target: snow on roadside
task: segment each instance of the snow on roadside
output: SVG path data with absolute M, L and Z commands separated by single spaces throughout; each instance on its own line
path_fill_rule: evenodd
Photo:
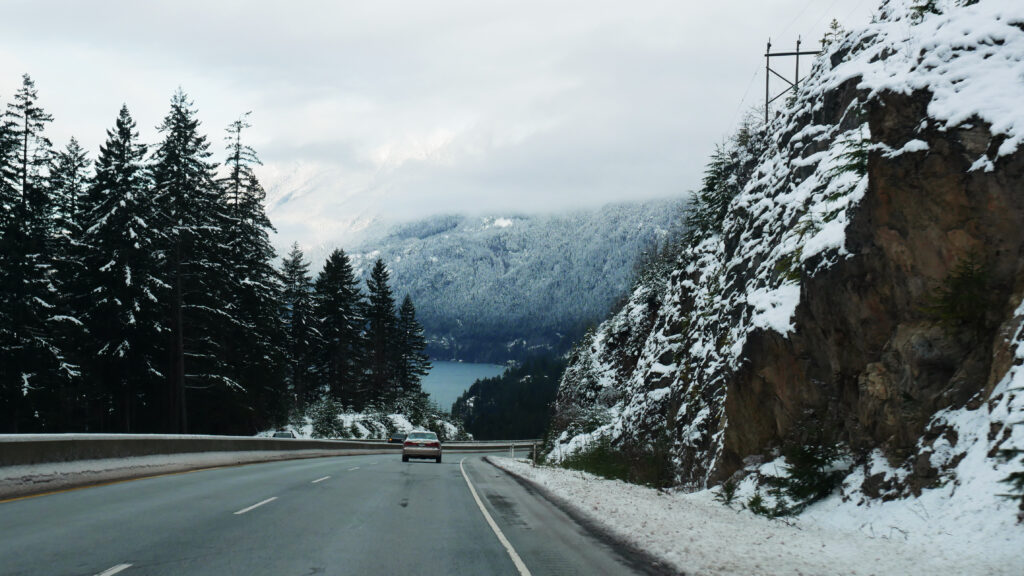
M 565 505 L 594 521 L 617 537 L 664 560 L 686 574 L 715 575 L 755 574 L 766 575 L 827 574 L 866 575 L 1019 574 L 1024 573 L 1024 556 L 1007 554 L 1011 547 L 997 545 L 990 549 L 977 547 L 977 542 L 963 544 L 956 533 L 929 543 L 922 539 L 872 538 L 860 532 L 819 524 L 807 518 L 772 520 L 727 507 L 715 500 L 710 489 L 694 493 L 668 492 L 601 478 L 581 472 L 549 467 L 534 467 L 525 461 L 491 457 L 491 461 L 503 469 L 535 483 L 548 491 Z
M 391 432 L 406 434 L 420 427 L 413 424 L 407 415 L 399 413 L 369 412 L 343 412 L 338 415 L 338 421 L 344 433 L 339 439 L 386 439 Z M 301 427 L 291 423 L 280 428 L 265 430 L 256 434 L 257 437 L 272 437 L 276 431 L 291 431 L 298 439 L 315 439 L 311 417 L 305 416 Z M 428 428 L 440 434 L 446 439 L 458 439 L 461 433 L 457 426 L 441 418 L 434 418 Z M 462 432 L 464 439 L 472 439 L 472 435 Z M 346 430 L 349 435 L 343 435 Z

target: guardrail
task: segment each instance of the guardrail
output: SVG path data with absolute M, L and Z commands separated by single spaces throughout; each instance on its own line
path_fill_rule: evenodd
M 295 451 L 349 451 L 353 450 L 384 451 L 401 450 L 401 444 L 389 444 L 382 440 L 324 440 L 192 435 L 59 434 L 46 435 L 0 435 L 0 466 L 20 466 L 86 460 L 128 458 L 132 457 L 212 452 Z M 533 446 L 538 440 L 500 441 L 472 441 L 446 442 L 442 443 L 444 450 L 465 451 L 496 451 Z

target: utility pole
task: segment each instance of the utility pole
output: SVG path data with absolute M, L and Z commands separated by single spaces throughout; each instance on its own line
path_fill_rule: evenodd
M 819 51 L 800 51 L 801 39 L 798 35 L 795 51 L 789 52 L 780 52 L 772 53 L 771 48 L 772 44 L 769 38 L 765 54 L 766 62 L 765 109 L 765 124 L 768 125 L 769 115 L 769 105 L 780 97 L 786 94 L 792 90 L 795 94 L 798 88 L 800 80 L 800 56 L 815 55 L 821 54 Z M 795 57 L 795 73 L 792 82 L 787 78 L 775 70 L 771 68 L 771 58 L 777 58 L 780 57 Z M 781 92 L 772 97 L 770 90 L 770 79 L 772 74 L 785 82 L 788 86 Z

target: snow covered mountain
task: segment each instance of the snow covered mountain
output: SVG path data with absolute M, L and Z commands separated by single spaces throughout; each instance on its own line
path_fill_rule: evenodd
M 1015 503 L 1000 497 L 1011 488 L 1001 480 L 1024 469 L 1018 454 L 1024 447 L 1024 163 L 1024 4 L 1016 0 L 889 0 L 882 3 L 874 22 L 827 45 L 791 104 L 764 127 L 749 126 L 713 158 L 698 207 L 704 226 L 693 233 L 665 281 L 640 283 L 626 303 L 576 349 L 559 389 L 551 458 L 557 460 L 606 440 L 618 449 L 664 459 L 676 483 L 700 489 L 723 484 L 752 509 L 802 511 L 868 527 L 885 516 L 897 524 L 916 515 L 915 527 L 939 538 L 952 533 L 1013 559 L 1023 540 Z M 796 477 L 800 459 L 811 460 L 831 499 L 810 508 L 778 488 Z M 725 196 L 721 220 L 715 218 L 715 201 Z
M 521 357 L 537 349 L 565 349 L 590 325 L 608 313 L 616 299 L 627 293 L 634 274 L 634 265 L 643 250 L 657 244 L 680 219 L 682 201 L 676 199 L 627 204 L 610 204 L 598 210 L 549 215 L 511 216 L 437 216 L 392 227 L 375 238 L 365 240 L 350 255 L 358 275 L 367 276 L 376 258 L 382 257 L 391 271 L 393 288 L 399 300 L 406 293 L 412 297 L 429 339 L 429 351 L 435 358 L 499 362 Z

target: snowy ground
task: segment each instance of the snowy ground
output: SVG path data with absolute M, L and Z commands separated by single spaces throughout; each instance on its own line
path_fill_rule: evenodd
M 531 466 L 527 461 L 490 457 L 495 464 L 546 489 L 555 498 L 606 528 L 610 533 L 662 559 L 689 575 L 796 575 L 821 574 L 870 575 L 1024 575 L 1024 526 L 979 522 L 980 518 L 953 514 L 935 515 L 934 519 L 918 511 L 919 520 L 905 524 L 909 529 L 896 529 L 892 526 L 907 518 L 879 504 L 873 511 L 856 509 L 828 500 L 816 505 L 798 519 L 772 520 L 721 504 L 709 490 L 689 494 L 660 491 L 559 468 Z M 911 501 L 902 508 L 908 509 L 915 504 Z M 848 522 L 836 520 L 848 516 Z
M 400 433 L 406 434 L 417 428 L 410 421 L 406 415 L 395 413 L 390 414 L 376 413 L 343 412 L 338 417 L 340 423 L 345 429 L 353 431 L 355 435 L 345 438 L 368 439 L 387 439 L 390 430 Z M 298 427 L 290 424 L 282 428 L 259 432 L 256 436 L 263 437 L 271 437 L 277 430 L 284 430 L 293 432 L 297 438 L 308 439 L 313 439 L 313 428 L 310 420 L 307 416 L 303 425 Z M 435 419 L 432 430 L 439 433 L 443 428 L 447 438 L 455 438 L 459 432 L 455 425 L 440 419 Z

